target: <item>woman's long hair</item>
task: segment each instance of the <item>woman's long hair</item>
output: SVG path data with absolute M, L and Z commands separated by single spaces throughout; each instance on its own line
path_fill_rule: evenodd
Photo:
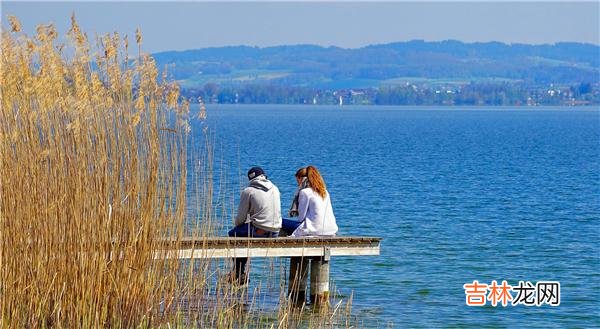
M 301 167 L 303 168 L 298 169 L 295 175 L 297 178 L 301 179 L 305 177 L 307 177 L 307 168 L 305 167 Z
M 311 188 L 319 195 L 323 198 L 325 198 L 326 194 L 326 186 L 324 181 L 321 175 L 315 166 L 307 166 L 306 169 L 306 176 L 310 185 Z

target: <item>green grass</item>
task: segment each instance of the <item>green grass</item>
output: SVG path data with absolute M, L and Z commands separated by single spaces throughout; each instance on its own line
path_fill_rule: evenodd
M 282 78 L 290 75 L 290 72 L 286 71 L 268 70 L 236 70 L 228 74 L 197 74 L 190 78 L 182 80 L 178 80 L 178 82 L 182 87 L 191 88 L 198 88 L 203 86 L 207 83 L 215 83 L 220 84 L 237 83 L 260 82 L 267 82 L 271 80 Z

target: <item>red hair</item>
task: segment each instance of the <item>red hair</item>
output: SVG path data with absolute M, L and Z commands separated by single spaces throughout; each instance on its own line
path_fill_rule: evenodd
M 301 178 L 307 177 L 307 168 L 303 167 L 303 168 L 298 169 L 295 175 L 295 177 L 300 179 Z
M 324 181 L 321 175 L 317 169 L 316 167 L 308 165 L 306 169 L 307 178 L 311 188 L 319 195 L 323 198 L 325 198 L 326 194 L 326 186 Z

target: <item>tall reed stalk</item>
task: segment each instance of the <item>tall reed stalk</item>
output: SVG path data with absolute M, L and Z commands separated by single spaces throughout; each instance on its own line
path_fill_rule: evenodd
M 101 36 L 92 47 L 73 16 L 67 44 L 59 44 L 58 35 L 53 25 L 39 25 L 33 38 L 24 34 L 17 19 L 9 16 L 11 31 L 2 31 L 0 78 L 0 328 L 91 327 L 112 327 L 116 328 L 177 326 L 209 328 L 294 328 L 300 325 L 317 328 L 343 326 L 343 315 L 339 304 L 329 313 L 305 320 L 306 310 L 292 307 L 285 292 L 285 266 L 280 262 L 277 271 L 272 262 L 263 271 L 279 278 L 279 309 L 266 316 L 260 306 L 261 283 L 242 291 L 218 279 L 229 268 L 221 262 L 207 259 L 187 260 L 168 259 L 159 251 L 165 238 L 179 244 L 184 233 L 201 240 L 215 234 L 230 218 L 228 199 L 222 191 L 213 200 L 213 150 L 207 137 L 203 152 L 196 156 L 198 173 L 188 173 L 189 103 L 180 97 L 178 86 L 159 74 L 153 59 L 141 52 L 142 35 L 136 32 L 137 56 L 130 59 L 128 39 L 115 33 Z M 186 197 L 193 195 L 196 209 L 186 208 Z M 194 191 L 185 191 L 190 176 Z M 219 190 L 229 188 L 220 184 Z
M 151 325 L 167 312 L 175 295 L 177 262 L 173 260 L 152 260 L 152 253 L 162 239 L 182 234 L 186 191 L 186 148 L 188 103 L 179 101 L 179 87 L 166 81 L 158 82 L 158 71 L 152 58 L 140 53 L 137 58 L 128 59 L 128 41 L 116 33 L 100 37 L 94 51 L 73 17 L 67 45 L 57 44 L 58 35 L 53 25 L 40 25 L 34 38 L 23 34 L 16 18 L 10 17 L 11 31 L 2 31 L 0 101 L 0 303 L 2 327 L 42 327 L 51 326 L 78 327 Z M 138 30 L 136 40 L 139 47 L 143 39 Z

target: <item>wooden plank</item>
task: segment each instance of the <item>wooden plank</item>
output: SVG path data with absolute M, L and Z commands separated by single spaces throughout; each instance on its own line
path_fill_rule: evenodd
M 362 237 L 332 237 L 330 238 L 278 238 L 270 239 L 248 238 L 208 238 L 201 240 L 189 239 L 185 242 L 175 243 L 167 240 L 164 245 L 165 249 L 155 253 L 154 258 L 222 258 L 247 257 L 322 257 L 326 255 L 325 247 L 329 249 L 328 256 L 357 256 L 380 255 L 380 238 Z
M 177 240 L 170 240 L 166 239 L 162 241 L 163 247 L 167 249 L 204 248 L 211 248 L 227 246 L 238 246 L 242 245 L 255 246 L 268 246 L 279 247 L 283 245 L 308 246 L 330 246 L 344 244 L 362 244 L 369 243 L 378 245 L 382 238 L 374 237 L 350 237 L 316 237 L 294 238 L 289 237 L 275 238 L 240 238 L 218 237 L 187 237 Z
M 247 257 L 323 257 L 325 253 L 323 248 L 294 248 L 233 248 L 229 249 L 225 248 L 209 249 L 189 249 L 161 251 L 156 252 L 154 258 L 161 258 L 161 254 L 164 252 L 167 258 L 224 258 Z M 330 251 L 331 256 L 359 256 L 380 255 L 379 247 L 341 247 L 339 248 L 332 248 Z

